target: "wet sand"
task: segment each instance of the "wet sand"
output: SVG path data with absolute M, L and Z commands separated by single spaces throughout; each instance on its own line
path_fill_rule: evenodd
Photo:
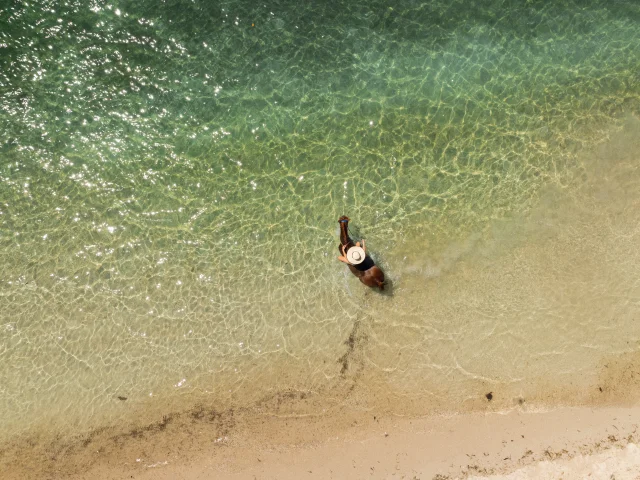
M 156 423 L 126 432 L 103 429 L 84 436 L 49 443 L 40 438 L 0 452 L 3 479 L 86 479 L 99 480 L 132 479 L 148 480 L 255 479 L 380 479 L 439 480 L 462 478 L 484 479 L 595 478 L 640 479 L 640 405 L 636 382 L 631 380 L 628 397 L 613 391 L 617 398 L 612 404 L 605 391 L 598 406 L 564 407 L 543 411 L 525 402 L 507 412 L 498 408 L 499 393 L 494 393 L 482 411 L 453 415 L 399 416 L 380 409 L 331 408 L 322 416 L 292 415 L 284 407 L 279 415 L 247 411 L 218 412 L 204 408 L 167 416 Z M 282 399 L 283 405 L 296 400 Z
M 541 469 L 551 471 L 549 478 L 557 478 L 557 469 L 568 469 L 569 473 L 561 478 L 583 478 L 578 469 L 597 468 L 616 478 L 640 478 L 640 461 L 633 445 L 640 445 L 640 364 L 637 352 L 607 359 L 601 366 L 597 381 L 584 390 L 578 389 L 572 397 L 568 397 L 569 388 L 546 397 L 546 401 L 531 401 L 511 396 L 508 389 L 479 392 L 473 411 L 461 413 L 418 415 L 409 413 L 397 415 L 399 398 L 393 404 L 388 398 L 364 397 L 357 387 L 341 396 L 344 402 L 333 405 L 317 404 L 313 393 L 282 391 L 247 409 L 216 410 L 212 405 L 202 405 L 158 417 L 151 423 L 133 422 L 126 426 L 100 428 L 74 436 L 31 436 L 0 445 L 0 469 L 3 479 L 149 479 L 241 479 L 360 478 L 451 479 L 513 474 L 513 478 L 542 478 Z M 550 407 L 558 399 L 574 406 Z M 363 400 L 344 403 L 348 396 Z
M 640 441 L 640 405 L 632 407 L 564 408 L 546 412 L 530 412 L 520 409 L 507 413 L 493 412 L 421 418 L 376 417 L 366 414 L 352 416 L 352 423 L 343 427 L 335 436 L 327 436 L 334 427 L 334 419 L 274 418 L 264 419 L 258 430 L 232 434 L 201 445 L 197 452 L 183 456 L 178 444 L 163 454 L 160 448 L 151 453 L 144 444 L 132 445 L 103 460 L 90 471 L 67 478 L 118 479 L 122 478 L 159 479 L 314 479 L 370 478 L 425 479 L 483 478 L 511 474 L 508 478 L 581 478 L 592 473 L 591 478 L 640 478 L 640 455 L 636 446 Z

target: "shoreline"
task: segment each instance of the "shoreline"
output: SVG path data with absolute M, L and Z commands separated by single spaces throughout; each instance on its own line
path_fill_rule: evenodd
M 545 478 L 540 472 L 561 470 L 569 474 L 577 468 L 609 464 L 616 479 L 625 478 L 615 468 L 622 464 L 640 474 L 640 451 L 634 449 L 640 442 L 640 401 L 630 406 L 565 406 L 545 411 L 537 410 L 531 405 L 518 406 L 509 411 L 491 411 L 417 417 L 391 415 L 372 410 L 341 409 L 319 417 L 313 416 L 218 414 L 203 409 L 203 421 L 192 421 L 193 411 L 181 418 L 167 418 L 145 430 L 116 435 L 103 431 L 85 439 L 75 438 L 64 447 L 43 449 L 35 456 L 26 448 L 19 452 L 21 461 L 3 469 L 3 479 L 82 479 L 105 480 L 128 478 L 144 480 L 250 479 L 403 478 L 408 480 L 482 478 L 511 474 L 507 478 Z
M 210 478 L 240 479 L 365 478 L 445 479 L 486 477 L 531 469 L 539 473 L 545 464 L 558 465 L 567 464 L 566 473 L 571 474 L 571 460 L 579 459 L 582 463 L 598 462 L 603 451 L 609 457 L 631 453 L 638 459 L 637 471 L 640 475 L 640 458 L 634 448 L 640 441 L 640 406 L 628 407 L 564 407 L 544 412 L 528 412 L 519 408 L 507 413 L 475 413 L 417 418 L 387 417 L 380 418 L 372 414 L 364 414 L 334 435 L 324 429 L 331 426 L 332 420 L 318 422 L 304 418 L 265 418 L 260 425 L 247 426 L 242 433 L 229 435 L 211 443 L 203 443 L 192 456 L 147 454 L 143 445 L 133 446 L 89 471 L 68 478 L 77 479 L 90 477 L 99 480 L 116 478 L 192 480 Z M 296 441 L 295 431 L 310 434 L 315 440 Z
M 326 396 L 318 393 L 289 390 L 273 393 L 251 407 L 223 410 L 212 404 L 195 404 L 185 409 L 146 409 L 141 405 L 130 412 L 137 416 L 125 424 L 106 426 L 72 434 L 50 432 L 14 437 L 0 445 L 0 469 L 6 479 L 60 479 L 182 478 L 189 480 L 209 478 L 250 479 L 313 478 L 309 472 L 321 473 L 314 478 L 352 478 L 352 471 L 360 478 L 395 478 L 394 473 L 411 480 L 466 478 L 470 476 L 504 474 L 545 461 L 563 462 L 584 455 L 592 456 L 612 447 L 619 449 L 629 444 L 640 445 L 640 382 L 636 376 L 639 352 L 635 351 L 603 359 L 594 383 L 561 386 L 538 385 L 537 394 L 525 399 L 512 389 L 480 390 L 475 399 L 467 399 L 467 412 L 453 409 L 429 411 L 426 403 L 397 396 L 380 398 L 357 381 L 341 395 L 342 401 L 329 403 Z

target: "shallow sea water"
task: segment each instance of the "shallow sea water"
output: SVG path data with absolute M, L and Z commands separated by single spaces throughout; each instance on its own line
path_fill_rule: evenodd
M 472 410 L 485 404 L 488 391 L 500 407 L 589 402 L 607 357 L 639 351 L 640 275 L 640 179 L 638 151 L 640 99 L 640 4 L 634 1 L 446 1 L 273 3 L 180 1 L 116 2 L 40 1 L 0 6 L 0 434 L 3 440 L 37 431 L 68 434 L 138 418 L 143 421 L 205 403 L 223 409 L 273 404 L 264 400 L 292 392 L 315 400 L 291 411 L 315 414 L 330 405 L 383 406 L 396 414 Z M 362 237 L 391 282 L 385 294 L 368 291 L 337 261 L 337 217 L 350 215 L 353 235 Z

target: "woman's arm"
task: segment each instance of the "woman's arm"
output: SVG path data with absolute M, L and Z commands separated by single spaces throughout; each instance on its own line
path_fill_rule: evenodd
M 341 250 L 343 255 L 338 257 L 338 260 L 345 263 L 350 264 L 346 256 L 345 246 L 343 245 L 341 245 Z

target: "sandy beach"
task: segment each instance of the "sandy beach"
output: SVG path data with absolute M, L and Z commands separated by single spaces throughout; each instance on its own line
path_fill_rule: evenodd
M 355 425 L 340 435 L 314 445 L 287 445 L 286 438 L 281 439 L 281 445 L 267 449 L 234 447 L 233 440 L 229 440 L 229 452 L 222 453 L 223 463 L 214 448 L 198 462 L 188 466 L 161 465 L 166 459 L 154 459 L 134 478 L 157 479 L 183 478 L 190 480 L 210 478 L 249 479 L 288 479 L 393 478 L 406 479 L 485 478 L 520 470 L 522 475 L 514 478 L 543 478 L 538 475 L 547 470 L 552 474 L 565 473 L 550 478 L 581 478 L 589 469 L 606 475 L 591 478 L 640 478 L 640 454 L 635 446 L 628 445 L 639 441 L 640 408 L 608 408 L 604 409 L 572 408 L 543 413 L 526 413 L 518 410 L 507 414 L 494 413 L 462 415 L 411 420 L 399 418 L 371 419 L 369 425 Z M 602 458 L 597 454 L 604 451 L 615 461 L 602 472 Z M 573 462 L 578 456 L 581 462 Z
M 484 479 L 595 478 L 640 479 L 640 405 L 630 407 L 572 407 L 540 412 L 519 408 L 509 412 L 492 412 L 489 405 L 486 412 L 421 418 L 381 417 L 370 412 L 351 413 L 325 418 L 267 417 L 250 421 L 239 420 L 223 437 L 211 435 L 215 429 L 194 431 L 169 424 L 162 430 L 149 430 L 124 440 L 106 436 L 79 448 L 55 453 L 46 461 L 21 462 L 2 476 L 8 479 L 46 478 L 93 479 L 176 479 L 193 480 L 216 479 L 373 479 L 439 480 L 463 478 Z
M 119 478 L 154 479 L 294 479 L 387 478 L 410 479 L 499 478 L 601 478 L 640 479 L 640 453 L 636 446 L 640 441 L 640 407 L 627 408 L 563 408 L 548 412 L 523 412 L 473 414 L 415 419 L 361 417 L 334 437 L 321 439 L 319 433 L 328 425 L 316 421 L 304 428 L 305 419 L 269 419 L 254 439 L 232 435 L 203 445 L 200 451 L 190 454 L 187 464 L 179 451 L 162 455 L 161 450 L 150 454 L 142 444 L 122 451 L 91 471 L 72 478 L 114 479 Z M 267 431 L 273 432 L 271 445 L 261 445 L 259 439 Z M 304 431 L 309 438 L 299 443 L 294 440 Z

